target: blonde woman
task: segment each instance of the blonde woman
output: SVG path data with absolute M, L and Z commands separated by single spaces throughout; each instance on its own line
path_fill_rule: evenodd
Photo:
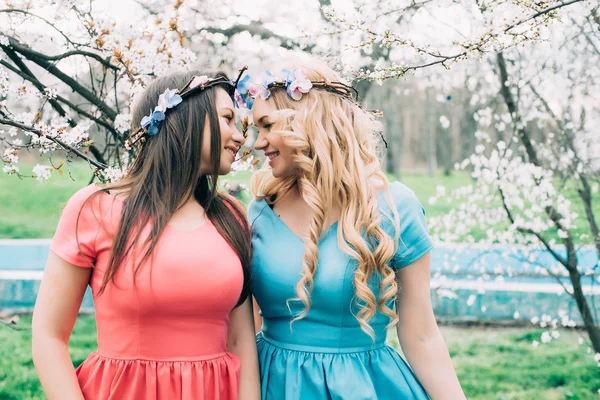
M 380 125 L 353 100 L 352 88 L 341 83 L 338 75 L 326 66 L 311 62 L 310 66 L 297 64 L 276 74 L 263 73 L 258 83 L 250 85 L 245 77 L 240 91 L 246 104 L 253 107 L 253 119 L 260 131 L 255 146 L 269 158 L 268 165 L 253 176 L 254 199 L 249 212 L 254 252 L 252 290 L 262 314 L 262 328 L 257 337 L 263 400 L 334 399 L 460 399 L 464 397 L 445 344 L 436 323 L 430 301 L 430 251 L 433 245 L 426 228 L 423 208 L 411 190 L 399 183 L 389 183 L 378 162 L 375 151 Z M 386 342 L 386 333 L 391 326 L 396 327 L 398 338 L 410 367 Z

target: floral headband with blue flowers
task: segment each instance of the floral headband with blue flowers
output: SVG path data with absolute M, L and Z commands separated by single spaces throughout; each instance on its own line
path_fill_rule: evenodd
M 243 67 L 239 72 L 236 81 L 232 81 L 224 76 L 219 76 L 215 78 L 209 78 L 205 75 L 192 77 L 182 89 L 171 89 L 167 88 L 158 98 L 158 103 L 154 110 L 148 115 L 143 117 L 140 123 L 140 128 L 133 132 L 125 143 L 126 149 L 130 150 L 135 143 L 144 143 L 147 136 L 153 136 L 158 133 L 163 122 L 166 118 L 166 111 L 180 104 L 186 98 L 207 88 L 219 85 L 228 85 L 232 88 L 229 93 L 232 97 L 236 96 L 238 84 L 240 83 L 240 79 L 247 67 Z
M 238 107 L 251 109 L 254 103 L 254 99 L 258 96 L 265 100 L 269 98 L 272 90 L 276 88 L 285 88 L 289 97 L 296 101 L 302 100 L 303 94 L 307 93 L 313 88 L 323 89 L 337 94 L 352 100 L 357 100 L 358 96 L 356 89 L 341 82 L 313 81 L 309 80 L 302 69 L 298 68 L 293 70 L 284 69 L 281 71 L 280 78 L 275 78 L 271 72 L 266 71 L 261 74 L 258 82 L 252 82 L 251 76 L 247 75 L 239 81 L 235 99 Z
M 316 81 L 309 80 L 302 69 L 298 68 L 293 70 L 282 69 L 280 79 L 276 79 L 271 72 L 266 71 L 261 74 L 258 82 L 253 82 L 249 74 L 239 81 L 235 94 L 236 105 L 240 108 L 252 109 L 255 98 L 258 96 L 265 100 L 269 98 L 273 89 L 278 88 L 285 88 L 289 97 L 296 101 L 302 100 L 303 94 L 307 93 L 313 88 L 322 89 L 337 94 L 354 102 L 361 108 L 358 99 L 358 91 L 353 87 L 340 82 Z M 379 117 L 384 116 L 380 110 L 375 109 L 373 110 L 365 110 Z M 380 131 L 381 138 L 387 148 L 389 145 Z

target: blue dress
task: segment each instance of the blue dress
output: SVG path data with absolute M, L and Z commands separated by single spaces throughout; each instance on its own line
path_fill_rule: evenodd
M 304 308 L 301 302 L 292 301 L 289 308 L 286 300 L 296 298 L 295 288 L 300 276 L 305 244 L 278 217 L 264 199 L 250 204 L 249 216 L 252 227 L 252 241 L 254 252 L 252 291 L 260 307 L 263 320 L 262 330 L 257 337 L 263 400 L 316 400 L 337 399 L 342 400 L 429 399 L 410 368 L 394 349 L 386 344 L 386 326 L 390 319 L 378 312 L 370 322 L 375 332 L 375 341 L 362 331 L 355 316 L 356 310 L 352 280 L 357 263 L 339 249 L 337 241 L 337 223 L 332 226 L 319 243 L 319 256 L 311 299 L 311 309 L 306 317 L 291 324 L 291 318 Z M 389 265 L 393 268 L 403 268 L 426 254 L 434 246 L 427 232 L 423 208 L 412 191 L 402 184 L 396 182 L 390 185 L 391 194 L 400 217 L 400 237 L 397 252 Z M 378 194 L 379 211 L 392 215 L 383 194 Z M 394 229 L 391 223 L 382 222 L 383 229 L 394 237 Z M 376 288 L 377 282 L 375 278 L 372 288 Z

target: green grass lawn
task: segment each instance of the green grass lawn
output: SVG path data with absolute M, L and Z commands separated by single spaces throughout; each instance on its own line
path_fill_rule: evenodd
M 62 167 L 65 171 L 62 176 L 55 173 L 49 182 L 40 182 L 31 178 L 20 179 L 0 172 L 0 224 L 0 238 L 12 238 L 16 239 L 33 238 L 51 238 L 54 234 L 62 209 L 70 197 L 78 190 L 88 185 L 92 176 L 92 171 L 86 164 L 76 163 L 71 165 L 71 174 L 67 173 L 66 166 Z M 234 176 L 228 176 L 228 180 L 245 182 L 249 181 L 250 173 L 239 173 Z M 31 175 L 32 165 L 19 165 L 22 175 Z
M 531 341 L 539 338 L 542 331 L 533 329 L 467 328 L 441 327 L 462 385 L 468 398 L 474 400 L 512 400 L 599 399 L 600 379 L 600 370 L 593 360 L 578 343 L 579 333 L 562 331 L 559 339 L 537 348 L 532 348 Z M 14 331 L 0 325 L 0 400 L 23 400 L 44 398 L 33 367 L 30 350 L 31 334 L 29 328 L 32 320 L 27 315 L 18 322 L 24 331 Z M 79 316 L 70 343 L 71 357 L 75 366 L 84 361 L 88 353 L 96 349 L 96 334 L 94 318 L 90 316 Z
M 532 340 L 540 338 L 541 331 L 533 329 L 495 329 L 442 327 L 443 332 L 468 399 L 550 399 L 600 399 L 600 371 L 592 358 L 578 342 L 579 334 L 571 332 L 561 331 L 561 338 L 548 345 L 541 345 L 536 349 L 531 346 Z M 0 238 L 47 238 L 52 237 L 63 206 L 72 194 L 89 183 L 91 171 L 86 165 L 75 164 L 70 174 L 56 175 L 47 183 L 39 183 L 33 179 L 20 179 L 0 173 Z M 16 332 L 0 325 L 0 399 L 44 399 L 34 371 L 30 351 L 30 318 L 25 316 L 19 324 L 25 330 Z M 444 214 L 454 205 L 444 202 L 428 205 L 428 198 L 436 193 L 436 185 L 444 185 L 449 190 L 471 183 L 470 177 L 464 173 L 455 173 L 449 177 L 438 175 L 432 177 L 417 173 L 405 173 L 400 180 L 413 189 L 431 216 Z M 81 316 L 78 321 L 71 341 L 71 355 L 75 365 L 79 365 L 95 347 L 95 323 L 91 316 Z M 246 172 L 225 179 L 246 183 L 250 174 Z M 32 166 L 20 165 L 22 172 L 26 174 Z M 568 198 L 574 198 L 575 191 L 567 191 Z M 245 194 L 242 199 L 246 204 L 251 195 Z M 581 220 L 579 229 L 584 229 L 585 223 Z
M 84 163 L 73 163 L 71 167 L 71 174 L 65 173 L 61 176 L 54 174 L 50 181 L 41 183 L 31 178 L 20 179 L 0 172 L 0 207 L 3 211 L 0 215 L 0 238 L 49 238 L 53 236 L 62 208 L 69 198 L 79 189 L 89 184 L 92 173 L 91 169 Z M 427 199 L 436 193 L 436 185 L 446 185 L 449 189 L 459 187 L 469 182 L 470 178 L 465 174 L 456 174 L 450 177 L 439 175 L 430 178 L 426 174 L 407 173 L 402 176 L 402 181 L 415 191 L 420 200 L 426 205 L 429 215 L 438 215 L 448 210 L 451 204 L 437 204 L 433 206 L 427 206 Z M 249 184 L 250 172 L 242 172 L 222 178 L 226 180 Z M 23 175 L 31 174 L 32 165 L 20 165 L 21 171 Z M 242 201 L 247 204 L 252 195 L 248 192 L 242 196 Z
M 55 174 L 48 183 L 40 183 L 33 179 L 24 179 L 0 173 L 0 211 L 0 238 L 49 238 L 53 236 L 62 208 L 71 195 L 89 183 L 92 173 L 90 168 L 85 163 L 73 163 L 71 167 L 71 173 L 66 172 L 61 176 Z M 455 171 L 450 177 L 439 174 L 430 177 L 426 173 L 404 172 L 400 180 L 414 191 L 425 207 L 429 217 L 445 214 L 458 204 L 440 201 L 434 204 L 428 204 L 429 198 L 436 194 L 436 187 L 440 185 L 445 186 L 448 193 L 452 190 L 474 183 L 467 172 Z M 589 233 L 589 226 L 585 218 L 585 212 L 573 188 L 566 188 L 563 193 L 573 202 L 573 210 L 580 216 L 576 223 L 575 233 Z M 251 173 L 246 171 L 224 177 L 221 181 L 226 180 L 249 184 Z M 485 229 L 475 228 L 472 234 L 476 239 L 485 236 Z M 600 217 L 600 193 L 593 203 L 596 215 Z M 241 194 L 241 199 L 247 206 L 252 194 L 248 191 Z M 23 174 L 30 174 L 32 165 L 19 165 Z M 548 232 L 551 237 L 558 239 L 555 229 Z M 584 243 L 591 242 L 590 237 Z
M 63 206 L 73 193 L 88 184 L 92 173 L 86 165 L 78 164 L 72 170 L 72 177 L 67 172 L 62 176 L 54 175 L 49 183 L 39 183 L 35 179 L 27 178 L 19 179 L 18 177 L 0 173 L 0 227 L 0 238 L 37 238 L 52 237 Z M 20 165 L 21 171 L 24 175 L 31 174 L 32 165 Z

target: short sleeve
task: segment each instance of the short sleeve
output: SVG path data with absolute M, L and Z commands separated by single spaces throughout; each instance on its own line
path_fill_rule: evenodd
M 232 195 L 228 193 L 224 192 L 219 193 L 231 203 L 227 203 L 229 207 L 230 206 L 233 205 L 239 212 L 245 215 L 246 214 L 245 209 L 242 203 L 236 198 Z
M 240 225 L 247 225 L 246 215 L 246 211 L 242 203 L 236 198 L 230 194 L 223 192 L 219 193 L 223 201 L 223 202 L 234 214 Z M 237 213 L 242 214 L 237 216 Z
M 433 241 L 429 235 L 425 217 L 425 211 L 422 205 L 417 198 L 413 191 L 401 183 L 396 182 L 390 185 L 390 191 L 399 216 L 400 231 L 396 253 L 394 255 L 391 261 L 391 267 L 395 269 L 404 268 L 422 257 L 434 247 Z
M 251 227 L 253 226 L 257 218 L 261 215 L 263 211 L 268 205 L 268 204 L 264 199 L 260 200 L 255 199 L 251 201 L 248 212 L 248 220 L 249 222 Z
M 98 213 L 94 212 L 93 204 L 97 204 L 97 200 L 93 197 L 89 197 L 98 190 L 94 185 L 90 185 L 74 194 L 67 203 L 63 211 L 50 246 L 51 250 L 66 261 L 76 266 L 90 268 L 94 266 L 96 259 L 96 238 L 99 228 L 100 223 L 98 219 Z

